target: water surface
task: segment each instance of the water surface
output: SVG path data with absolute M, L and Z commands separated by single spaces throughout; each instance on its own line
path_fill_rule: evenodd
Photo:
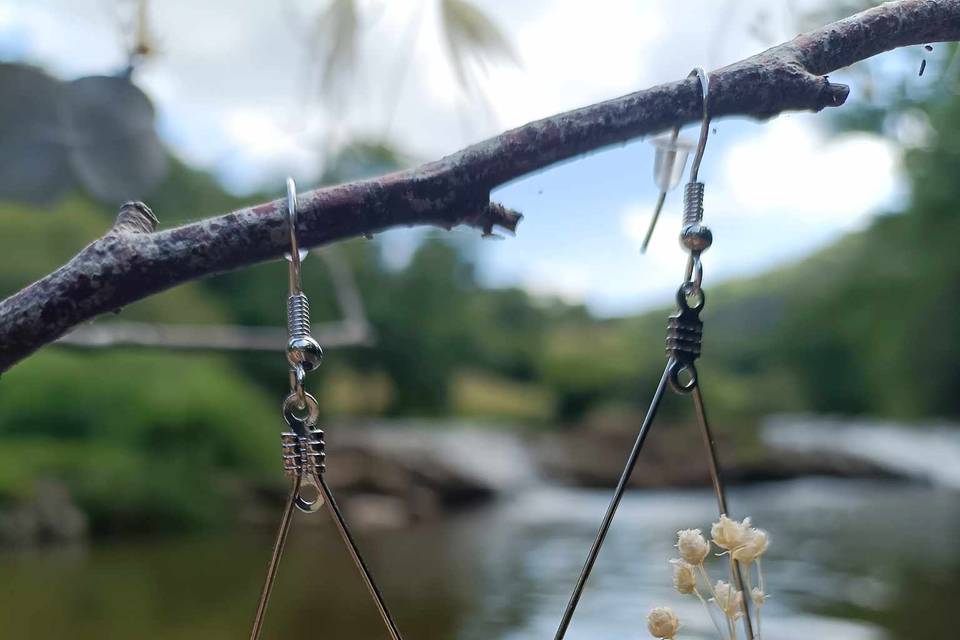
M 764 566 L 771 598 L 764 610 L 764 636 L 772 640 L 820 639 L 955 638 L 954 609 L 960 582 L 960 500 L 956 493 L 915 484 L 821 480 L 806 480 L 737 490 L 731 496 L 732 508 L 771 531 L 774 543 Z M 359 539 L 408 640 L 550 640 L 607 502 L 606 491 L 537 488 L 476 511 L 407 530 L 361 533 Z M 0 638 L 29 640 L 129 638 L 191 640 L 246 637 L 271 542 L 271 532 L 238 531 L 214 536 L 99 543 L 89 547 L 0 553 Z M 685 622 L 683 638 L 710 638 L 711 626 L 696 600 L 672 592 L 668 564 L 674 532 L 681 527 L 708 527 L 715 505 L 707 491 L 644 491 L 626 496 L 567 637 L 571 639 L 647 638 L 643 620 L 649 607 L 665 604 L 674 607 Z M 265 627 L 265 639 L 325 638 L 359 640 L 385 637 L 362 587 L 325 517 L 298 515 Z

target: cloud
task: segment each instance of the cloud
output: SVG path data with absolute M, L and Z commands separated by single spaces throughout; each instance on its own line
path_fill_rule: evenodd
M 717 194 L 710 194 L 712 207 L 723 215 L 754 218 L 791 217 L 797 216 L 841 229 L 855 227 L 880 208 L 886 206 L 904 189 L 899 174 L 899 153 L 895 145 L 881 137 L 864 133 L 854 133 L 829 135 L 813 123 L 809 117 L 784 116 L 759 126 L 754 135 L 747 136 L 732 144 L 723 155 L 721 185 Z
M 523 275 L 523 287 L 533 295 L 542 296 L 555 296 L 569 303 L 583 303 L 591 287 L 590 274 L 579 265 L 550 259 L 537 259 L 528 264 Z

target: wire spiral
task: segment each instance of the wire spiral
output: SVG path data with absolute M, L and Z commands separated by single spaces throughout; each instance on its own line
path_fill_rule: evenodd
M 311 333 L 310 311 L 308 298 L 304 293 L 299 293 L 288 297 L 287 305 L 288 317 L 288 332 L 291 339 L 298 338 L 309 337 Z
M 693 363 L 701 354 L 701 350 L 703 330 L 703 322 L 696 318 L 679 314 L 670 317 L 667 324 L 666 351 L 668 356 L 682 362 Z
M 668 318 L 666 338 L 666 353 L 668 357 L 667 376 L 671 386 L 677 393 L 689 393 L 697 386 L 696 360 L 700 357 L 703 333 L 703 323 L 699 315 L 705 304 L 705 298 L 701 289 L 685 284 L 677 292 L 678 311 Z M 680 378 L 686 372 L 686 381 Z
M 682 225 L 685 226 L 697 224 L 702 221 L 704 213 L 704 196 L 705 184 L 701 182 L 689 182 L 685 184 L 684 193 L 684 204 Z
M 300 437 L 293 431 L 281 433 L 283 468 L 288 475 L 298 476 L 315 471 L 318 475 L 325 472 L 325 451 L 324 432 L 319 429 L 310 429 L 307 433 L 307 437 Z

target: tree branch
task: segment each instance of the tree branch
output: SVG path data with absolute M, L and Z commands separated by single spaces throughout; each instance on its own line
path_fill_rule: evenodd
M 700 90 L 694 78 L 658 86 L 524 125 L 434 162 L 383 177 L 315 190 L 301 195 L 298 235 L 303 246 L 315 246 L 398 226 L 433 225 L 445 228 L 466 224 L 490 232 L 495 226 L 514 231 L 521 215 L 488 200 L 491 189 L 549 165 L 574 156 L 697 120 L 701 112 Z M 124 205 L 113 228 L 61 268 L 0 303 L 0 372 L 80 323 L 186 281 L 279 257 L 286 248 L 286 221 L 282 199 L 166 231 L 154 232 L 157 220 L 146 206 L 138 202 Z M 713 117 L 736 115 L 767 118 L 788 110 L 816 110 L 844 104 L 850 88 L 831 82 L 823 75 L 895 47 L 960 39 L 960 0 L 905 0 L 883 5 L 832 24 L 712 73 L 710 104 Z

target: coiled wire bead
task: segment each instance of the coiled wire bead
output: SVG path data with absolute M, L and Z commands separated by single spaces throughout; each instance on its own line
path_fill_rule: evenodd
M 307 432 L 308 437 L 304 438 L 291 431 L 281 433 L 283 468 L 288 475 L 297 476 L 307 473 L 314 472 L 319 475 L 325 472 L 325 451 L 324 432 L 319 429 L 311 429 Z

